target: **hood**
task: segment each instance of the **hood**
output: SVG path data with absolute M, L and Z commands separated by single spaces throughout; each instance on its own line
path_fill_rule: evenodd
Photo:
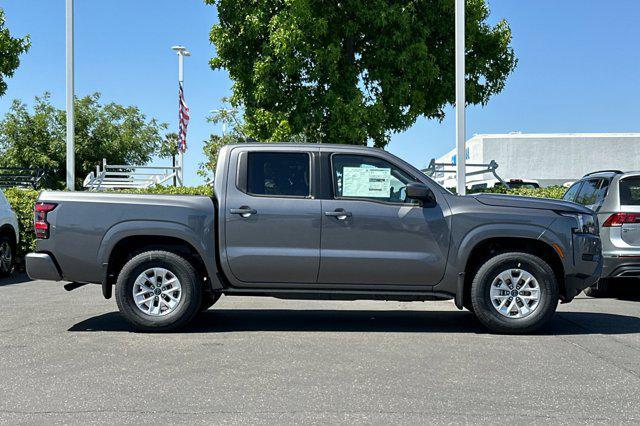
M 493 206 L 551 210 L 558 211 L 578 213 L 594 214 L 593 211 L 581 205 L 571 202 L 561 200 L 520 196 L 493 194 L 477 194 L 472 196 L 482 204 Z

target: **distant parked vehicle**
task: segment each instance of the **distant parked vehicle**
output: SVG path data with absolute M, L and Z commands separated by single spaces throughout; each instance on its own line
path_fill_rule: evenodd
M 597 214 L 600 225 L 600 234 L 603 247 L 604 267 L 601 280 L 594 286 L 585 290 L 586 294 L 593 297 L 601 297 L 607 294 L 612 280 L 623 278 L 635 278 L 640 280 L 640 171 L 626 173 L 616 170 L 609 170 L 590 173 L 572 185 L 563 196 L 564 200 L 576 202 L 594 210 Z
M 19 240 L 18 221 L 16 215 L 1 189 L 0 191 L 0 277 L 6 277 L 11 273 L 15 260 L 16 247 Z
M 535 189 L 540 188 L 539 182 L 537 180 L 525 179 L 506 179 L 504 181 L 510 189 L 520 188 L 524 188 Z M 497 179 L 490 179 L 488 180 L 480 181 L 467 185 L 468 189 L 473 192 L 496 187 L 501 187 L 505 185 Z

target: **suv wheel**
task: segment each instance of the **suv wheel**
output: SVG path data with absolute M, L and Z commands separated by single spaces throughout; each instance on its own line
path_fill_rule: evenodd
M 125 265 L 119 275 L 116 286 L 116 301 L 121 312 L 130 323 L 137 329 L 143 331 L 167 331 L 174 330 L 185 325 L 198 313 L 202 297 L 201 283 L 192 264 L 182 257 L 174 253 L 156 250 L 141 253 L 136 256 Z
M 2 236 L 0 236 L 0 277 L 6 277 L 10 275 L 12 271 L 14 263 L 14 257 L 11 240 L 5 235 Z
M 593 298 L 601 298 L 606 297 L 610 295 L 610 286 L 608 282 L 604 279 L 600 279 L 596 285 L 587 288 L 583 290 L 586 295 Z
M 558 285 L 553 270 L 545 261 L 538 257 L 530 254 L 518 252 L 511 252 L 498 255 L 490 259 L 480 267 L 474 278 L 471 288 L 471 301 L 474 312 L 479 320 L 492 331 L 500 333 L 522 334 L 534 332 L 547 324 L 555 312 L 558 301 Z

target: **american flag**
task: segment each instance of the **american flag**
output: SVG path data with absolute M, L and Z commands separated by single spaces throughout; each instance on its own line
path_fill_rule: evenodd
M 186 150 L 186 139 L 187 129 L 190 117 L 189 116 L 189 109 L 186 104 L 184 97 L 183 85 L 179 82 L 179 122 L 178 143 L 177 141 L 179 151 L 184 153 Z

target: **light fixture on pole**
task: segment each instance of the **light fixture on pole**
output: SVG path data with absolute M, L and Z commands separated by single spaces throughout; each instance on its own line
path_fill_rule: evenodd
M 75 137 L 74 126 L 74 20 L 74 5 L 73 0 L 66 0 L 66 185 L 67 189 L 71 191 L 75 190 L 75 146 L 74 141 Z
M 456 0 L 455 5 L 455 85 L 456 131 L 456 165 L 457 191 L 459 195 L 465 195 L 466 191 L 466 172 L 465 168 L 466 154 L 466 145 L 465 110 L 466 103 L 465 92 L 465 0 Z
M 187 57 L 191 55 L 185 46 L 177 45 L 171 48 L 176 52 L 178 56 L 178 74 L 179 86 L 182 90 L 184 79 L 184 57 Z M 178 162 L 177 179 L 180 186 L 184 185 L 183 175 L 184 177 L 184 153 L 181 149 L 178 152 Z

